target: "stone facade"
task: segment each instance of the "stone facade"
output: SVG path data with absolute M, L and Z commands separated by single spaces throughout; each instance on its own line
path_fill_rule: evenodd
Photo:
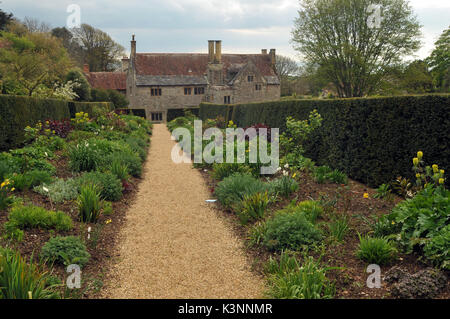
M 136 53 L 136 42 L 133 35 L 131 43 L 131 51 L 130 58 L 124 58 L 122 72 L 126 73 L 126 93 L 130 102 L 129 109 L 144 109 L 148 120 L 166 122 L 168 109 L 180 109 L 198 106 L 202 102 L 209 102 L 222 104 L 256 102 L 275 100 L 280 99 L 280 82 L 275 70 L 275 50 L 271 49 L 269 55 L 265 49 L 259 54 L 221 54 L 221 41 L 208 41 L 208 54 L 168 53 L 157 54 L 147 53 Z

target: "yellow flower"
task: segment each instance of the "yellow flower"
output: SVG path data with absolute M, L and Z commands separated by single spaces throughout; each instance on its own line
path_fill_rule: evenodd
M 296 173 L 294 173 L 292 177 L 293 178 L 297 177 L 296 176 Z
M 436 164 L 432 165 L 432 166 L 434 174 L 435 173 L 439 172 L 438 171 L 438 166 L 439 165 Z
M 416 158 L 413 158 L 413 162 L 414 166 L 417 166 L 419 164 L 419 160 L 416 156 Z
M 444 184 L 445 181 L 444 178 L 440 178 L 439 180 L 439 184 Z
M 423 156 L 423 152 L 421 151 L 420 150 L 417 154 L 418 159 L 421 160 Z
M 11 190 L 12 192 L 16 190 L 15 189 L 14 186 Z
M 418 173 L 417 175 L 416 173 L 416 178 L 420 178 L 421 176 L 422 175 Z
M 441 174 L 444 174 L 445 172 L 442 168 L 440 171 Z
M 395 223 L 393 220 L 391 224 L 394 225 Z
M 112 221 L 113 220 L 109 219 L 104 223 L 107 224 L 108 224 L 112 222 Z
M 6 184 L 4 181 L 2 184 L 1 182 L 0 188 L 3 188 Z
M 369 194 L 368 193 L 364 193 L 363 197 L 367 199 L 369 198 Z

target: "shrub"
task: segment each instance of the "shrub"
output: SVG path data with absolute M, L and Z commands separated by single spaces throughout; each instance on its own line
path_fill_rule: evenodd
M 36 206 L 17 206 L 12 208 L 11 212 L 9 213 L 8 220 L 5 224 L 5 229 L 7 233 L 13 233 L 17 229 L 24 230 L 22 229 L 31 228 L 54 229 L 60 231 L 67 231 L 73 228 L 71 217 L 60 211 L 49 211 L 44 208 Z
M 276 193 L 284 197 L 288 197 L 291 193 L 295 192 L 298 188 L 298 184 L 296 180 L 288 176 L 283 176 L 279 178 L 272 181 L 271 182 L 272 190 Z
M 392 194 L 391 193 L 390 185 L 386 184 L 382 184 L 377 188 L 376 193 L 374 196 L 374 198 L 379 198 L 381 199 L 386 198 L 390 198 Z
M 320 204 L 319 202 L 310 200 L 306 200 L 308 201 L 303 201 L 297 204 L 298 205 L 294 208 L 296 212 L 303 213 L 306 218 L 313 223 L 315 223 L 318 218 L 323 214 L 323 208 Z
M 122 196 L 122 185 L 121 180 L 118 179 L 117 176 L 112 173 L 107 172 L 105 173 L 96 171 L 85 173 L 76 180 L 80 188 L 86 184 L 91 184 L 95 185 L 99 192 L 101 198 L 109 201 L 118 201 Z
M 77 198 L 78 194 L 78 184 L 74 179 L 70 178 L 66 180 L 61 178 L 50 184 L 44 184 L 40 186 L 35 187 L 33 190 L 38 193 L 45 196 L 49 197 L 52 202 L 57 203 L 61 203 L 67 200 L 73 200 Z M 43 189 L 46 187 L 47 191 Z
M 236 173 L 226 178 L 222 181 L 218 183 L 217 187 L 215 189 L 215 194 L 221 204 L 228 208 L 231 208 L 237 204 L 244 199 L 245 195 L 252 195 L 258 193 L 265 193 L 268 189 L 268 185 L 255 178 L 250 175 L 237 173 Z
M 301 213 L 281 213 L 277 214 L 266 222 L 266 228 L 262 244 L 271 250 L 279 250 L 288 249 L 297 250 L 320 241 L 322 235 L 320 230 L 318 229 Z
M 313 175 L 316 182 L 321 183 L 325 183 L 330 182 L 340 184 L 346 184 L 348 183 L 348 179 L 346 175 L 338 170 L 332 170 L 330 167 L 326 166 L 321 166 L 314 169 Z
M 70 236 L 66 237 L 62 237 L 58 236 L 50 239 L 42 248 L 40 257 L 50 262 L 57 262 L 67 266 L 71 264 L 76 264 L 82 267 L 89 262 L 90 255 L 87 251 L 86 247 L 79 237 Z
M 282 253 L 279 263 L 272 260 L 268 262 L 272 264 L 268 267 L 270 275 L 268 279 L 269 285 L 268 295 L 270 298 L 285 299 L 326 299 L 333 298 L 335 294 L 335 287 L 326 276 L 327 268 L 322 268 L 319 263 L 309 256 L 304 261 L 300 267 L 295 257 L 288 257 L 286 253 Z
M 4 249 L 0 248 L 0 299 L 53 299 L 58 297 L 52 286 L 49 287 L 50 281 L 50 276 L 45 272 L 41 266 L 33 262 L 33 257 L 28 264 L 18 251 L 13 251 L 9 249 Z
M 362 237 L 359 235 L 360 244 L 356 253 L 356 256 L 360 259 L 372 264 L 377 264 L 381 265 L 386 264 L 393 260 L 396 255 L 396 250 L 388 240 L 384 238 L 380 238 Z
M 252 195 L 245 195 L 241 203 L 241 208 L 238 215 L 242 224 L 246 224 L 250 221 L 261 219 L 263 218 L 266 209 L 269 202 L 268 193 L 266 192 L 264 193 L 256 193 Z
M 429 242 L 424 246 L 424 253 L 425 257 L 431 261 L 435 265 L 447 270 L 450 270 L 450 258 L 449 254 L 450 248 L 450 225 L 446 225 L 437 235 L 433 236 Z
M 71 81 L 78 84 L 74 89 L 74 91 L 77 95 L 78 96 L 77 100 L 80 101 L 89 101 L 91 97 L 91 89 L 89 83 L 84 75 L 81 71 L 77 69 L 73 69 L 68 72 L 66 76 L 66 82 Z
M 97 187 L 93 184 L 82 185 L 80 191 L 80 195 L 78 196 L 77 203 L 79 211 L 79 215 L 80 221 L 85 222 L 96 222 L 100 216 L 101 210 L 101 205 L 100 194 Z
M 95 144 L 89 144 L 86 140 L 74 146 L 70 147 L 68 152 L 69 160 L 69 165 L 72 170 L 77 172 L 84 171 L 91 171 L 96 170 L 99 165 L 102 158 L 103 154 L 100 153 Z
M 8 175 L 11 173 L 15 172 L 14 171 L 6 160 L 0 160 L 0 181 L 3 181 L 6 177 Z
M 16 189 L 21 191 L 26 190 L 44 183 L 49 183 L 53 180 L 51 176 L 47 171 L 32 170 L 34 171 L 27 172 L 23 174 L 14 174 L 10 177 L 12 184 Z
M 120 153 L 116 153 L 112 154 L 106 158 L 106 162 L 110 162 L 111 163 L 115 161 L 117 161 L 124 165 L 127 165 L 128 171 L 129 174 L 135 177 L 141 177 L 142 173 L 142 163 L 138 155 L 131 153 L 126 152 L 122 152 Z
M 112 174 L 116 176 L 119 180 L 123 181 L 128 179 L 128 166 L 116 158 L 111 164 L 111 168 L 110 169 Z
M 230 176 L 235 173 L 246 174 L 251 174 L 251 169 L 247 166 L 245 164 L 231 163 L 214 163 L 212 168 L 212 172 L 211 176 L 215 179 L 219 181 L 223 180 L 225 178 Z

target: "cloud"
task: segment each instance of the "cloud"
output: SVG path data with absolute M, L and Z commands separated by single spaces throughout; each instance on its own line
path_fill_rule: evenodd
M 277 53 L 294 57 L 295 53 L 290 44 L 291 30 L 298 8 L 298 0 L 138 0 L 18 0 L 3 0 L 2 9 L 12 13 L 19 18 L 32 17 L 48 22 L 54 27 L 65 25 L 68 14 L 65 10 L 69 4 L 75 3 L 81 6 L 81 22 L 90 24 L 107 32 L 128 50 L 131 34 L 136 34 L 139 52 L 206 52 L 207 48 L 206 43 L 207 39 L 223 39 L 224 50 L 253 53 L 260 52 L 261 48 L 277 48 Z M 412 0 L 411 3 L 421 22 L 424 26 L 424 47 L 419 53 L 419 57 L 426 57 L 440 33 L 446 28 L 450 14 L 450 2 L 445 0 Z

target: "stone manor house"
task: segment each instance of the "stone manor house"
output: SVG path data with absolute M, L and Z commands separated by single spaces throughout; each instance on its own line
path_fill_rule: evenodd
M 268 101 L 280 99 L 280 81 L 275 68 L 275 49 L 271 49 L 269 54 L 265 48 L 258 54 L 222 54 L 221 41 L 208 41 L 208 54 L 196 53 L 137 53 L 134 34 L 131 43 L 131 55 L 122 59 L 122 72 L 90 72 L 86 67 L 84 71 L 92 87 L 97 88 L 114 89 L 125 94 L 130 102 L 129 109 L 144 109 L 147 119 L 156 122 L 165 122 L 167 118 L 167 110 L 172 109 L 181 109 L 198 106 L 202 102 L 226 104 Z

